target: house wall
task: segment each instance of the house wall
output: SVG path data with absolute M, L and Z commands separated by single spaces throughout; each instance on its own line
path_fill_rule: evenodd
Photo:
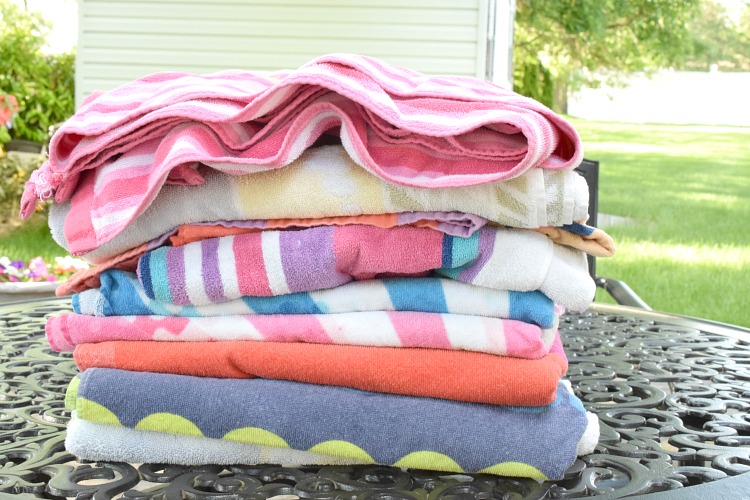
M 750 73 L 692 72 L 664 71 L 650 77 L 635 75 L 627 79 L 627 86 L 619 88 L 584 89 L 568 98 L 568 114 L 586 119 L 619 122 L 750 126 L 750 99 L 747 94 L 750 87 Z
M 487 73 L 488 3 L 495 0 L 286 0 L 282 2 L 271 0 L 79 0 L 79 32 L 76 67 L 76 103 L 95 90 L 109 90 L 120 84 L 156 71 L 183 71 L 204 73 L 233 68 L 260 70 L 294 68 L 319 55 L 336 52 L 361 53 L 427 73 L 468 75 L 483 78 Z

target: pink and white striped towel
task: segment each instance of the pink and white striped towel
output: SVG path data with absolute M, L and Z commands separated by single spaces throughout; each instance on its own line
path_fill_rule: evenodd
M 159 73 L 128 83 L 110 92 L 92 95 L 55 135 L 50 145 L 50 160 L 33 174 L 24 191 L 21 213 L 25 218 L 34 210 L 36 198 L 54 197 L 58 203 L 72 198 L 82 171 L 104 168 L 98 188 L 107 194 L 92 200 L 91 210 L 108 212 L 111 216 L 94 230 L 100 235 L 112 235 L 145 210 L 165 183 L 196 185 L 203 181 L 196 169 L 198 161 L 232 175 L 250 173 L 286 166 L 324 134 L 338 134 L 344 147 L 355 162 L 386 181 L 415 187 L 446 187 L 474 185 L 513 178 L 535 166 L 552 169 L 576 167 L 582 158 L 581 140 L 572 126 L 540 103 L 485 81 L 466 77 L 428 76 L 363 56 L 336 53 L 318 58 L 296 70 L 262 74 L 245 71 L 229 71 L 203 76 L 181 73 Z
M 545 329 L 521 321 L 465 315 L 400 311 L 393 312 L 375 311 L 329 314 L 281 315 L 249 315 L 202 317 L 148 316 L 121 316 L 99 317 L 71 314 L 50 318 L 46 324 L 47 339 L 55 351 L 72 351 L 76 345 L 121 340 L 154 341 L 184 341 L 193 342 L 238 340 L 393 347 L 413 347 L 464 350 L 531 359 L 538 359 L 548 354 L 556 334 L 561 308 L 556 308 L 553 328 Z

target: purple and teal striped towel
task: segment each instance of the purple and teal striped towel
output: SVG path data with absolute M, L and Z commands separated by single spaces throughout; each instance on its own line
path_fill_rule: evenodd
M 497 290 L 530 291 L 539 290 L 556 303 L 574 311 L 585 310 L 594 298 L 595 285 L 589 274 L 585 253 L 555 243 L 544 235 L 522 229 L 483 227 L 467 238 L 454 237 L 431 229 L 405 226 L 384 229 L 370 226 L 352 225 L 317 227 L 296 231 L 268 231 L 207 239 L 177 247 L 162 247 L 142 255 L 138 264 L 138 276 L 148 297 L 178 305 L 202 305 L 227 301 L 246 296 L 270 296 L 332 288 L 354 281 L 389 276 L 423 276 L 429 273 L 467 283 Z
M 185 445 L 199 443 L 208 452 L 217 440 L 248 446 L 248 454 L 257 452 L 260 446 L 331 456 L 334 463 L 347 458 L 362 462 L 455 472 L 478 472 L 559 480 L 578 455 L 592 452 L 598 438 L 598 422 L 595 416 L 587 413 L 565 382 L 559 384 L 556 402 L 544 407 L 518 407 L 468 403 L 447 400 L 372 393 L 347 388 L 262 379 L 242 380 L 220 379 L 89 368 L 71 383 L 65 401 L 78 420 L 100 424 L 101 441 L 91 453 L 77 433 L 85 432 L 75 427 L 69 429 L 68 450 L 83 459 L 98 459 L 105 453 L 115 461 L 136 461 L 154 458 L 121 454 L 117 440 L 110 442 L 106 429 L 131 429 L 159 436 L 170 435 L 176 449 L 170 462 L 193 465 L 205 463 L 197 452 Z M 223 463 L 232 463 L 235 457 L 227 455 Z

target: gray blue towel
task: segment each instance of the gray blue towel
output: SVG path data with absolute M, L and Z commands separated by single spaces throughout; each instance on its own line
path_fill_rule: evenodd
M 456 472 L 481 472 L 546 479 L 560 479 L 579 453 L 591 452 L 599 428 L 564 382 L 559 385 L 557 399 L 553 404 L 541 407 L 511 407 L 367 392 L 347 388 L 262 379 L 234 380 L 123 371 L 111 369 L 89 369 L 75 379 L 68 391 L 67 404 L 81 420 L 159 433 L 223 440 L 295 450 L 370 463 Z

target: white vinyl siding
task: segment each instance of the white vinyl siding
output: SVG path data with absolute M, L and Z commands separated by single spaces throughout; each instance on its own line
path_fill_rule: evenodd
M 79 0 L 79 36 L 76 66 L 76 102 L 95 90 L 109 90 L 120 84 L 156 71 L 180 71 L 207 73 L 228 69 L 270 70 L 297 67 L 313 58 L 327 53 L 344 52 L 365 54 L 430 74 L 456 74 L 485 78 L 487 60 L 487 0 L 221 0 L 214 2 L 207 0 Z

